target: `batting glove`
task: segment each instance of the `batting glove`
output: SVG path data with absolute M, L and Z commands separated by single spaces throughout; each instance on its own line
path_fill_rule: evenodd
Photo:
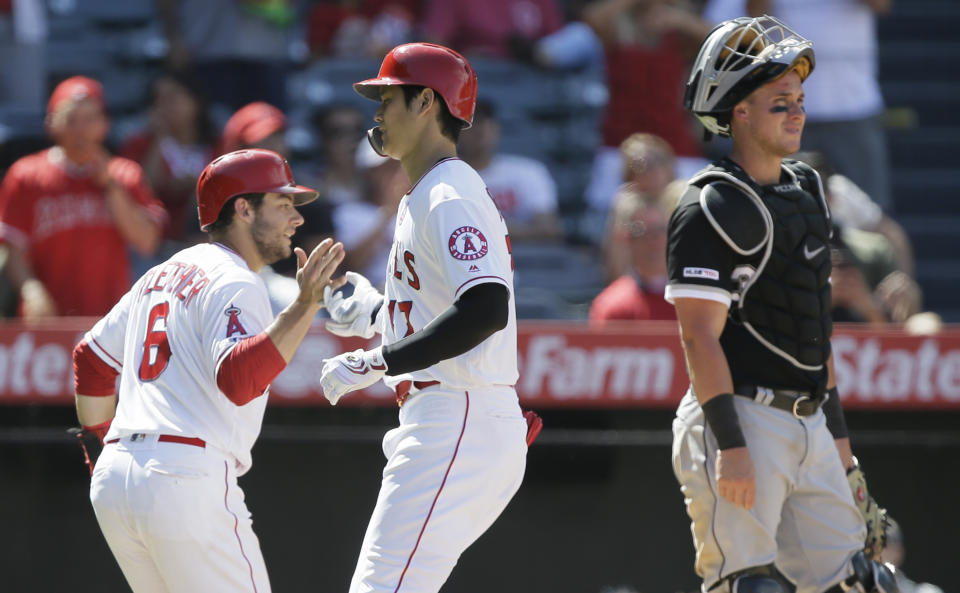
M 385 375 L 387 367 L 381 354 L 382 347 L 378 347 L 372 350 L 366 351 L 359 349 L 352 352 L 344 353 L 330 359 L 324 359 L 320 384 L 324 394 L 332 405 L 336 405 L 340 398 L 347 393 L 367 387 L 375 383 Z
M 343 337 L 358 336 L 369 339 L 379 332 L 379 320 L 383 307 L 384 298 L 363 275 L 348 271 L 345 275 L 348 282 L 354 286 L 353 294 L 348 298 L 344 298 L 341 292 L 333 292 L 328 284 L 324 291 L 324 302 L 328 310 L 331 320 L 326 322 L 326 329 L 336 335 Z M 374 319 L 374 312 L 379 307 L 378 315 Z

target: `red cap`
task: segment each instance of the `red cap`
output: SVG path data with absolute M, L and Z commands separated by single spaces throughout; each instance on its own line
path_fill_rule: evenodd
M 377 77 L 354 83 L 355 91 L 365 97 L 376 101 L 380 100 L 379 87 L 394 85 L 412 85 L 428 87 L 440 94 L 452 116 L 462 120 L 465 129 L 471 126 L 477 95 L 477 75 L 467 60 L 457 52 L 444 46 L 427 43 L 410 43 L 395 47 L 385 56 Z
M 202 230 L 216 221 L 222 208 L 231 198 L 245 194 L 278 193 L 291 195 L 296 206 L 305 204 L 315 199 L 319 195 L 315 189 L 295 184 L 288 162 L 280 155 L 267 149 L 246 149 L 232 152 L 219 157 L 210 163 L 200 175 L 197 183 L 198 213 Z
M 241 108 L 232 115 L 225 125 L 222 140 L 222 152 L 229 152 L 245 147 L 254 146 L 267 137 L 285 128 L 286 118 L 282 111 L 265 102 L 253 102 Z
M 91 99 L 97 102 L 101 107 L 105 107 L 102 87 L 100 83 L 90 78 L 82 76 L 73 76 L 63 81 L 56 86 L 49 99 L 47 109 L 48 115 L 52 114 L 67 101 L 78 101 L 84 99 Z

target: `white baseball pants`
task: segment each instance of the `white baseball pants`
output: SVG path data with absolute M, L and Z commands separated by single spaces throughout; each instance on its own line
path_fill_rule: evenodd
M 525 442 L 526 426 L 513 387 L 486 388 L 466 391 L 435 386 L 411 395 L 400 410 L 400 425 L 385 434 L 383 448 L 387 461 L 377 502 L 364 538 L 350 593 L 435 593 L 443 585 L 460 556 L 498 517 L 519 488 L 525 469 L 527 447 Z
M 853 573 L 848 559 L 863 546 L 866 535 L 864 522 L 855 504 L 832 436 L 828 431 L 822 411 L 800 420 L 789 412 L 765 406 L 741 396 L 734 396 L 735 405 L 755 469 L 756 481 L 756 502 L 749 512 L 718 496 L 715 469 L 717 446 L 715 436 L 705 423 L 702 410 L 692 392 L 688 391 L 682 400 L 673 423 L 673 463 L 691 521 L 696 554 L 695 569 L 704 582 L 703 592 L 722 578 L 745 568 L 773 563 L 797 586 L 796 593 L 818 593 Z
M 233 460 L 215 450 L 177 443 L 157 442 L 157 434 L 137 443 L 127 439 L 106 446 L 97 462 L 92 479 L 90 495 L 96 516 L 107 542 L 134 593 L 196 593 L 202 591 L 222 593 L 270 593 L 270 586 L 264 562 L 242 491 L 238 486 Z

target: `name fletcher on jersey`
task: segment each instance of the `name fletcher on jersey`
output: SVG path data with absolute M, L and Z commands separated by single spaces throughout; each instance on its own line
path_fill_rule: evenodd
M 177 261 L 170 261 L 147 272 L 143 285 L 143 295 L 153 292 L 164 291 L 173 294 L 188 307 L 193 300 L 209 283 L 206 272 L 196 264 L 189 264 Z

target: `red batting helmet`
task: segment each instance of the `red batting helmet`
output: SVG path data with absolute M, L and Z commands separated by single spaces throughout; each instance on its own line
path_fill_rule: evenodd
M 319 195 L 317 191 L 294 183 L 291 170 L 288 163 L 281 155 L 267 149 L 247 149 L 236 151 L 220 156 L 207 165 L 200 175 L 197 184 L 198 210 L 201 228 L 204 229 L 217 220 L 224 205 L 233 197 L 248 194 L 277 193 L 292 195 L 296 207 L 312 201 Z
M 394 85 L 414 85 L 428 87 L 440 94 L 452 115 L 464 122 L 464 129 L 471 126 L 477 94 L 477 75 L 467 60 L 460 54 L 443 46 L 427 43 L 410 43 L 395 47 L 385 56 L 377 77 L 353 84 L 354 89 L 363 96 L 376 101 L 381 100 L 378 87 Z

